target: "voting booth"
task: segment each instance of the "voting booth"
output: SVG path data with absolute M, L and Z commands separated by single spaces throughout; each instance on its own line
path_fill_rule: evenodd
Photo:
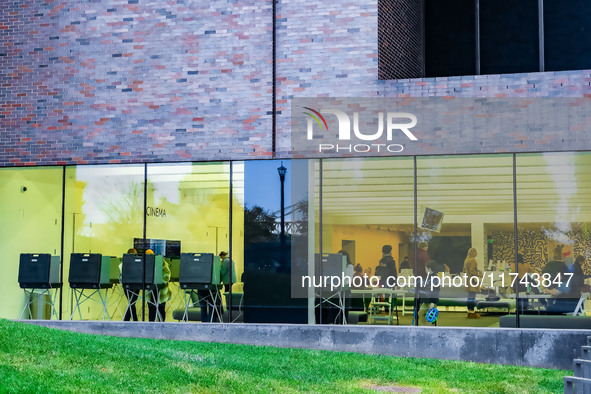
M 71 320 L 77 310 L 81 320 L 82 317 L 80 305 L 87 301 L 92 301 L 99 302 L 93 297 L 97 295 L 103 308 L 103 320 L 110 317 L 107 310 L 107 301 L 108 291 L 113 285 L 110 278 L 111 270 L 111 257 L 96 253 L 72 253 L 70 257 L 69 279 L 69 283 L 75 299 L 75 304 L 70 317 Z M 104 288 L 104 296 L 102 291 Z
M 59 318 L 55 306 L 55 301 L 57 297 L 57 291 L 62 285 L 60 278 L 60 269 L 61 261 L 60 257 L 42 253 L 24 253 L 20 255 L 18 278 L 19 286 L 25 291 L 25 305 L 21 314 L 21 319 L 25 316 L 32 320 L 31 304 L 37 299 L 42 299 L 44 303 L 51 306 L 51 317 Z
M 179 272 L 179 287 L 185 291 L 185 309 L 182 321 L 188 321 L 188 308 L 194 306 L 195 302 L 194 299 L 198 297 L 209 307 L 213 308 L 220 322 L 222 318 L 221 307 L 222 300 L 218 288 L 220 282 L 221 258 L 211 253 L 181 253 Z M 209 320 L 212 321 L 214 316 L 213 312 Z

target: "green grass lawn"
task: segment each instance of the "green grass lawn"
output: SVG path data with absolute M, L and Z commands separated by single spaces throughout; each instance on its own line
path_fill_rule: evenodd
M 304 391 L 319 392 L 368 392 L 370 386 L 401 386 L 421 388 L 425 392 L 541 393 L 562 391 L 562 377 L 572 375 L 572 371 L 530 368 L 427 359 L 367 355 L 352 353 L 194 342 L 109 337 L 73 333 L 4 320 L 0 320 L 0 392 L 267 392 L 271 391 L 288 392 Z

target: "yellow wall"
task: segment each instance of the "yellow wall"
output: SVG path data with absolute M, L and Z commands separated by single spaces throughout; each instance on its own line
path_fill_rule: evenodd
M 0 172 L 0 194 L 2 203 L 0 205 L 0 253 L 2 260 L 0 267 L 0 317 L 12 319 L 19 318 L 24 305 L 24 293 L 18 284 L 18 276 L 19 258 L 21 253 L 48 253 L 54 255 L 60 255 L 61 233 L 62 168 L 4 169 Z M 22 186 L 28 187 L 24 192 Z
M 342 240 L 355 240 L 355 264 L 360 264 L 364 269 L 371 268 L 373 274 L 377 265 L 382 257 L 382 246 L 388 244 L 392 246 L 392 255 L 396 262 L 397 270 L 399 265 L 398 256 L 399 243 L 404 239 L 399 232 L 395 231 L 378 230 L 374 228 L 369 228 L 365 225 L 335 225 L 330 228 L 331 240 L 331 248 L 330 252 L 335 253 L 342 249 Z

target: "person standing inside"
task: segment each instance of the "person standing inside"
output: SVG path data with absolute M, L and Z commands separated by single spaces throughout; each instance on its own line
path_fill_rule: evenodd
M 149 321 L 155 322 L 158 316 L 159 321 L 165 321 L 166 313 L 165 311 L 166 303 L 171 297 L 171 293 L 169 287 L 171 272 L 169 264 L 163 257 L 162 262 L 162 272 L 163 284 L 154 289 L 150 293 L 150 299 L 148 300 L 149 317 Z M 150 249 L 145 250 L 146 255 L 153 254 L 155 253 Z
M 552 255 L 553 259 L 546 264 L 542 271 L 542 274 L 550 274 L 550 286 L 543 288 L 544 293 L 554 296 L 554 298 L 548 301 L 546 308 L 546 314 L 569 314 L 574 312 L 576 308 L 581 295 L 582 288 L 584 284 L 584 275 L 582 275 L 582 269 L 581 265 L 584 261 L 584 257 L 578 256 L 572 267 L 574 271 L 570 271 L 564 260 L 567 253 L 563 253 L 563 249 L 564 245 L 557 245 L 554 249 Z M 574 273 L 570 281 L 566 274 L 570 272 Z
M 513 264 L 513 272 L 516 272 L 518 275 L 517 280 L 515 280 L 514 291 L 519 292 L 520 296 L 517 300 L 517 304 L 521 313 L 525 313 L 529 308 L 529 300 L 526 295 L 528 291 L 528 286 L 523 282 L 527 282 L 530 280 L 522 280 L 526 275 L 535 273 L 536 271 L 527 263 L 525 263 L 523 255 L 519 254 L 517 256 L 517 267 Z
M 225 294 L 230 292 L 230 288 L 232 284 L 236 282 L 236 271 L 234 262 L 229 257 L 228 253 L 222 250 L 219 254 L 221 260 L 220 277 L 220 281 L 224 288 L 223 287 L 223 291 L 220 286 L 218 297 L 216 297 L 216 308 L 219 312 L 219 316 L 223 316 L 223 303 L 222 298 Z M 217 320 L 217 316 L 214 315 L 214 320 Z M 230 271 L 231 273 L 231 281 L 230 278 Z
M 482 272 L 478 268 L 476 257 L 478 254 L 476 248 L 470 248 L 468 251 L 466 259 L 465 259 L 463 272 L 467 274 L 467 280 L 468 296 L 467 301 L 468 315 L 468 319 L 475 319 L 480 318 L 479 314 L 474 312 L 476 294 L 481 288 L 472 285 L 475 281 L 470 279 L 473 277 L 482 278 Z
M 401 263 L 399 268 L 401 272 L 404 269 L 411 269 L 410 264 L 408 257 L 409 256 L 405 256 L 403 261 Z
M 392 288 L 393 286 L 392 284 L 396 283 L 396 264 L 391 254 L 392 250 L 392 245 L 383 245 L 382 250 L 382 257 L 379 262 L 378 266 L 375 271 L 376 272 L 376 276 L 380 276 L 381 286 L 387 287 L 389 282 Z M 391 279 L 388 280 L 389 276 Z
M 422 241 L 417 244 L 418 249 L 417 256 L 417 272 L 415 272 L 415 276 L 420 276 L 425 281 L 427 277 L 427 273 L 426 269 L 428 262 L 429 264 L 430 258 L 428 252 L 428 242 Z
M 224 287 L 224 292 L 229 292 L 230 285 L 236 282 L 236 272 L 234 262 L 230 260 L 227 252 L 223 251 L 219 254 L 221 261 L 220 280 Z M 230 270 L 232 274 L 230 282 Z
M 128 300 L 128 306 L 125 313 L 123 321 L 138 321 L 137 313 L 135 304 L 136 304 L 138 297 L 138 293 L 132 290 L 128 289 L 124 289 L 125 294 Z M 132 248 L 127 250 L 127 254 L 137 254 L 136 249 Z M 119 282 L 121 282 L 122 263 L 119 266 L 120 273 L 120 277 Z
M 579 297 L 583 291 L 585 284 L 585 279 L 590 276 L 585 275 L 582 267 L 585 262 L 585 257 L 582 255 L 578 255 L 575 259 L 571 270 L 573 274 L 572 279 L 571 278 L 572 283 L 570 287 L 571 289 L 571 294 L 575 297 Z

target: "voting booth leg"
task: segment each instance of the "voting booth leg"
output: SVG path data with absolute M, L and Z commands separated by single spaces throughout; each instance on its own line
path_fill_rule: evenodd
M 346 311 L 345 296 L 343 292 L 338 292 L 328 297 L 324 297 L 320 298 L 320 302 L 314 306 L 317 308 L 326 308 L 323 311 L 323 321 L 328 315 L 327 323 L 321 321 L 320 324 L 341 324 L 347 324 L 346 319 Z M 315 294 L 317 298 L 320 297 L 319 294 Z
M 347 324 L 346 319 L 346 312 L 345 295 L 343 292 L 339 292 L 337 296 L 338 307 L 338 311 L 337 316 L 335 321 L 340 323 L 341 324 L 345 325 Z
M 222 305 L 220 293 L 217 289 L 213 290 L 203 290 L 207 295 L 199 293 L 193 289 L 194 290 L 185 290 L 185 310 L 183 316 L 182 321 L 188 321 L 188 308 L 193 307 L 196 303 L 195 299 L 196 297 L 200 305 L 201 313 L 201 322 L 213 322 L 215 317 L 218 322 L 223 322 L 223 305 Z M 211 313 L 207 313 L 210 309 Z M 195 298 L 192 298 L 194 294 Z
M 183 322 L 189 321 L 188 320 L 188 308 L 193 306 L 194 304 L 193 298 L 194 290 L 184 290 L 184 300 L 185 306 L 183 316 L 181 320 Z
M 165 311 L 161 311 L 161 306 L 165 306 L 165 303 L 159 303 L 159 290 L 153 289 L 148 291 L 149 296 L 146 300 L 148 305 L 149 313 L 149 321 L 157 322 L 155 321 L 164 322 L 165 320 Z
M 31 308 L 31 306 L 35 301 L 34 294 L 39 297 L 43 300 L 42 305 L 49 305 L 51 309 L 50 316 L 50 320 L 55 316 L 55 320 L 59 320 L 57 309 L 55 307 L 55 301 L 57 297 L 57 289 L 49 288 L 51 289 L 23 289 L 25 294 L 25 305 L 21 314 L 20 318 L 22 319 L 25 312 L 28 312 L 27 315 L 29 319 L 33 319 Z M 49 301 L 44 300 L 46 295 L 48 297 Z M 40 292 L 36 292 L 36 290 L 43 290 Z
M 103 306 L 103 321 L 105 320 L 105 316 L 109 319 L 107 320 L 111 320 L 110 316 L 108 312 L 107 305 L 108 289 L 109 288 L 105 289 L 105 292 L 104 299 L 100 290 L 100 288 L 98 291 L 99 297 Z
M 105 320 L 106 316 L 109 320 L 111 319 L 107 309 L 107 297 L 108 287 L 105 291 L 104 299 L 102 294 L 101 289 L 91 289 L 93 291 L 89 294 L 85 294 L 84 291 L 89 289 L 78 289 L 72 288 L 71 290 L 73 291 L 75 300 L 75 305 L 70 316 L 70 320 L 74 320 L 72 319 L 78 309 L 79 319 L 82 320 L 81 308 L 80 305 L 88 300 L 96 302 L 99 302 L 92 298 L 96 294 L 98 294 L 100 301 L 99 303 L 103 306 L 103 315 L 102 320 Z
M 25 299 L 25 304 L 20 316 L 20 319 L 23 319 L 23 315 L 27 312 L 27 317 L 25 318 L 32 320 L 33 318 L 32 319 L 31 305 L 33 301 L 31 297 L 34 291 L 34 289 L 30 291 L 27 291 L 27 289 L 24 289 Z
M 121 297 L 126 297 L 123 288 L 119 284 L 115 283 L 112 288 L 111 297 L 111 306 L 114 307 L 113 312 L 113 316 L 117 316 L 121 313 L 120 306 L 120 301 Z M 113 297 L 117 297 L 115 301 L 113 301 Z
M 75 300 L 75 304 L 70 317 L 70 320 L 73 320 L 73 317 L 76 311 L 77 309 L 79 314 L 79 319 L 82 320 L 82 317 L 80 307 L 81 299 L 82 295 L 82 291 L 77 291 L 77 289 L 71 289 L 74 295 Z
M 212 315 L 209 322 L 213 322 L 214 318 L 214 313 L 216 317 L 217 315 L 217 321 L 221 323 L 223 322 L 223 306 L 221 298 L 221 293 L 216 288 L 215 292 L 214 290 L 210 290 L 210 295 L 211 295 L 213 311 Z
M 135 306 L 139 297 L 139 290 L 135 291 L 130 289 L 125 289 L 124 291 L 126 292 L 128 297 L 127 298 L 128 304 L 127 302 L 127 307 L 123 316 L 122 321 L 126 321 L 125 318 L 128 314 L 128 312 L 130 316 L 138 316 L 131 311 L 135 310 Z

